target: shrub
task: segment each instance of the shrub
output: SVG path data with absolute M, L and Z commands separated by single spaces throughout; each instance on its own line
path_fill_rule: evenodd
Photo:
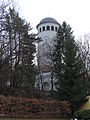
M 25 118 L 23 117 L 38 118 L 54 118 L 69 117 L 71 116 L 71 111 L 69 105 L 67 101 L 61 101 L 51 100 L 47 100 L 39 99 L 41 100 L 33 99 L 18 97 L 8 97 L 0 96 L 0 115 L 4 114 L 7 117 L 21 117 Z
M 79 111 L 75 112 L 74 116 L 79 119 L 83 119 L 86 120 L 90 119 L 90 110 L 82 110 L 84 111 Z

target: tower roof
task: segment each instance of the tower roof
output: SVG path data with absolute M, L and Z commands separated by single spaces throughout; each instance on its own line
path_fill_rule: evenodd
M 49 17 L 45 17 L 47 18 L 42 19 L 38 25 L 35 27 L 38 28 L 38 26 L 44 23 L 55 23 L 59 25 L 60 24 L 56 21 L 58 20 L 54 20 L 56 19 Z

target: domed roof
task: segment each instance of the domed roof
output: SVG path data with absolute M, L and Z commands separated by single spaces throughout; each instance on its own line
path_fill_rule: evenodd
M 54 20 L 56 19 L 49 17 L 45 17 L 47 18 L 42 19 L 38 25 L 37 26 L 38 29 L 38 26 L 44 23 L 55 23 L 59 25 L 60 24 L 56 21 L 58 20 Z

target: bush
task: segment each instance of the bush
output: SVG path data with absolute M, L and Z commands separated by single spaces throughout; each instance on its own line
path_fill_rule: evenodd
M 75 112 L 74 116 L 79 119 L 83 119 L 86 120 L 90 119 L 90 110 L 82 110 L 84 111 L 79 111 Z
M 0 115 L 3 115 L 7 117 L 21 117 L 25 118 L 23 117 L 36 118 L 57 118 L 70 117 L 71 115 L 71 111 L 69 105 L 67 101 L 63 101 L 49 100 L 45 100 L 41 99 L 37 100 L 38 99 L 33 99 L 18 97 L 10 97 L 0 96 Z

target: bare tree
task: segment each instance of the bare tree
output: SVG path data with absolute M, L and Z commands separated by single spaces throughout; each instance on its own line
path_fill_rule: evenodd
M 53 63 L 54 65 L 53 60 L 53 48 L 54 50 L 53 42 L 49 43 L 45 43 L 44 52 L 43 53 L 45 57 L 46 62 L 49 66 L 49 70 L 51 75 L 51 91 L 55 90 L 54 89 L 54 85 L 55 81 L 54 72 Z
M 53 91 L 54 89 L 54 81 L 55 83 L 54 79 L 53 64 L 53 54 L 52 56 L 53 52 L 52 54 L 53 50 L 53 41 L 52 43 L 46 42 L 40 44 L 42 44 L 40 47 L 39 49 L 38 47 L 38 51 L 37 49 L 38 53 L 37 57 L 38 56 L 37 58 L 39 70 L 39 75 L 41 82 L 42 89 L 44 89 L 43 86 L 44 88 L 43 83 L 45 82 L 44 78 L 45 80 L 44 75 L 44 74 L 42 73 L 47 72 L 51 74 L 48 76 L 51 76 L 47 78 L 50 79 L 49 82 L 51 79 L 50 85 L 51 83 L 51 87 L 50 90 Z M 39 45 L 37 46 L 39 47 Z
M 87 92 L 89 92 L 90 90 L 89 91 L 90 79 L 90 41 L 89 43 L 90 39 L 90 34 L 87 34 L 85 35 L 79 39 L 78 43 L 80 52 L 81 54 L 81 59 L 82 57 L 83 64 L 85 64 L 86 71 L 87 75 L 87 79 L 85 81 L 87 85 Z

